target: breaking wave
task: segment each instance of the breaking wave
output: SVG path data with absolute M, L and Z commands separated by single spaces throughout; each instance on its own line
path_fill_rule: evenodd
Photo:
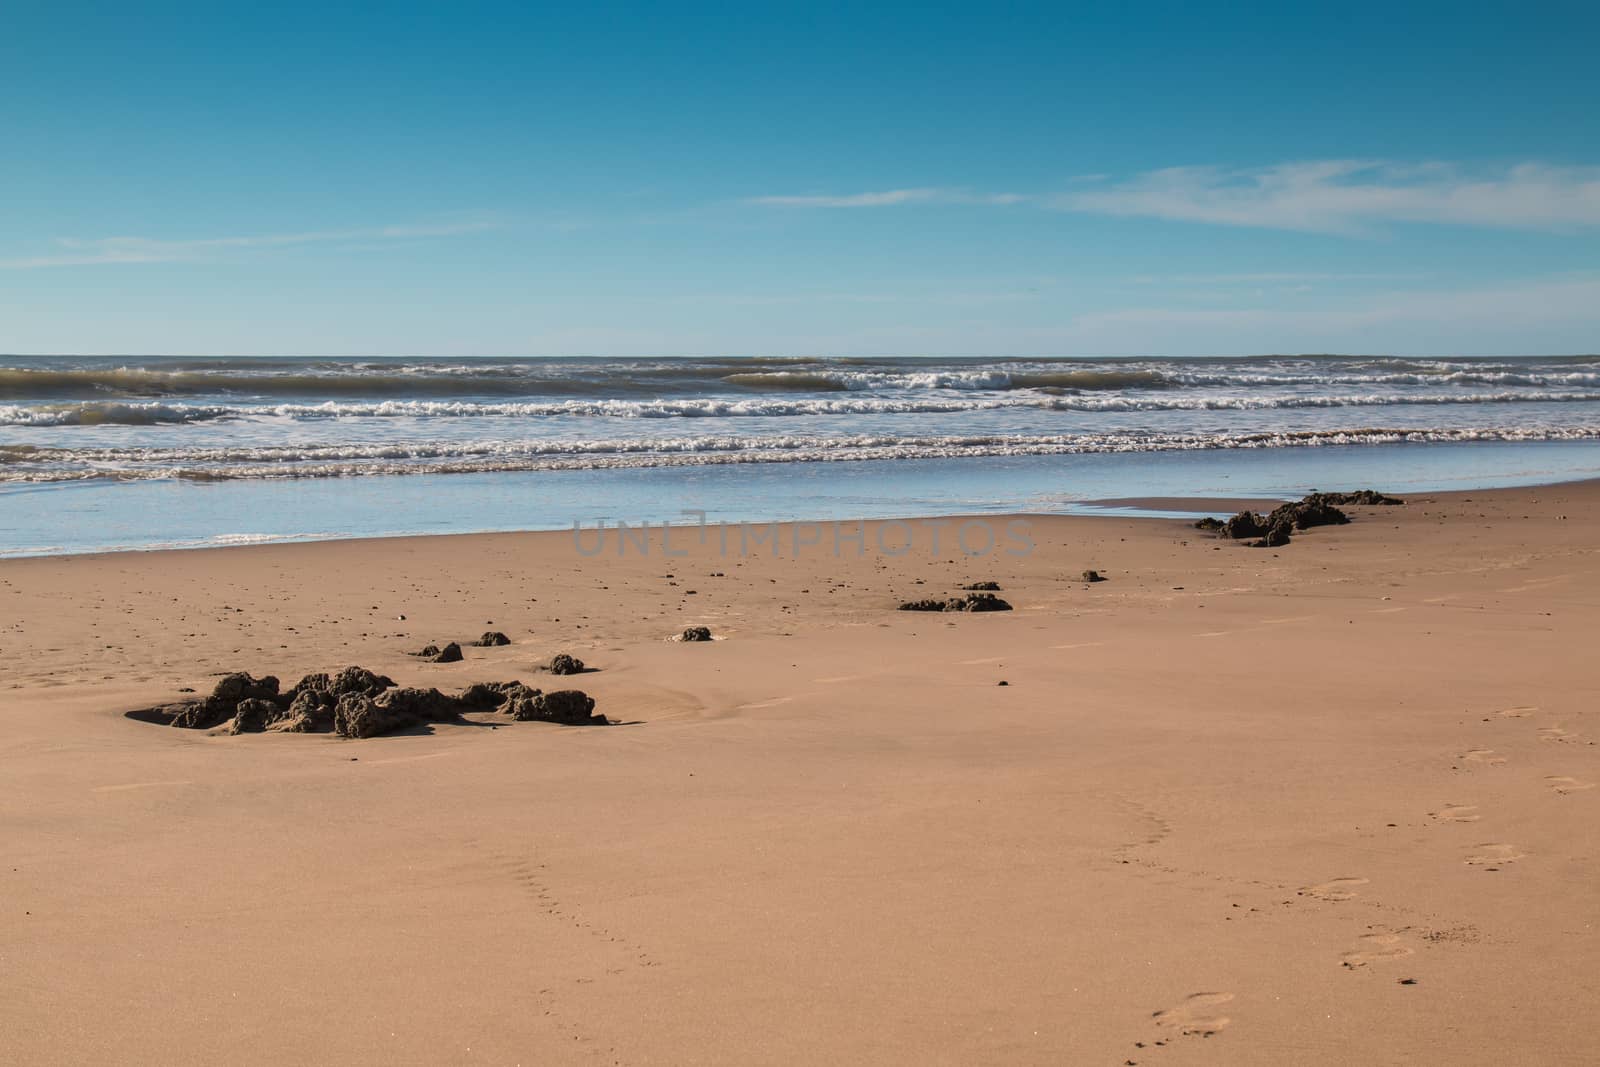
M 444 444 L 300 445 L 197 448 L 52 448 L 33 446 L 0 446 L 0 483 L 170 479 L 209 481 L 628 468 L 774 463 L 897 460 L 1430 443 L 1600 441 L 1600 426 L 1584 428 L 1372 427 L 1243 433 L 1130 433 L 1034 435 L 956 435 L 902 436 L 871 434 L 830 437 L 810 435 L 763 436 L 713 435 L 641 440 L 529 441 L 490 440 Z
M 1241 411 L 1420 405 L 1468 406 L 1519 403 L 1600 403 L 1600 392 L 1502 391 L 1494 393 L 1281 395 L 1170 395 L 1142 396 L 1090 394 L 935 398 L 703 398 L 672 400 L 573 400 L 549 402 L 496 402 L 407 400 L 256 405 L 100 402 L 34 405 L 0 405 L 0 425 L 32 426 L 147 425 L 194 423 L 226 418 L 271 417 L 294 419 L 422 418 L 737 418 L 958 413 L 1016 408 L 1090 412 Z

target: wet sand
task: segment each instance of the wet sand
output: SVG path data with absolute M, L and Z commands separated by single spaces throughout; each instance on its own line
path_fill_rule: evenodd
M 1600 1054 L 1589 1016 L 1600 985 L 1600 728 L 1593 646 L 1600 620 L 1600 487 L 1591 484 L 1421 497 L 1400 508 L 1351 508 L 1352 525 L 1306 532 L 1282 549 L 1250 549 L 1163 519 L 1030 518 L 1030 555 L 993 555 L 961 556 L 950 525 L 898 556 L 831 548 L 831 525 L 800 556 L 751 555 L 675 530 L 672 556 L 581 552 L 570 534 L 481 535 L 0 561 L 0 809 L 6 844 L 0 896 L 0 1062 L 783 1063 L 1590 1063 Z M 559 651 L 598 668 L 574 679 L 620 727 L 570 728 L 496 718 L 356 742 L 320 735 L 215 736 L 132 721 L 122 712 L 206 690 L 227 669 L 283 678 L 357 663 L 425 687 L 521 677 Z M 1009 613 L 908 614 L 895 605 L 995 579 Z M 500 629 L 514 642 L 436 666 L 405 652 Z M 694 623 L 720 638 L 702 645 L 667 640 Z

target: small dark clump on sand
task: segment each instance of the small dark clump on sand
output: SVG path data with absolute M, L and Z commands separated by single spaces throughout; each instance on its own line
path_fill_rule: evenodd
M 224 676 L 209 697 L 130 714 L 141 719 L 187 729 L 217 729 L 230 735 L 251 732 L 328 732 L 347 738 L 367 738 L 427 724 L 461 721 L 462 711 L 502 710 L 521 721 L 544 721 L 572 725 L 606 725 L 609 720 L 593 712 L 594 699 L 575 689 L 546 694 L 517 682 L 476 683 L 454 697 L 433 688 L 400 687 L 389 678 L 359 667 L 348 667 L 336 674 L 307 674 L 296 686 L 280 694 L 276 677 L 257 679 L 243 672 Z
M 455 642 L 450 642 L 441 648 L 436 645 L 429 645 L 411 655 L 437 663 L 459 662 L 464 658 L 459 644 Z
M 712 640 L 712 635 L 710 629 L 704 626 L 692 626 L 683 631 L 680 639 L 685 642 L 704 642 Z
M 964 597 L 956 597 L 945 599 L 924 599 L 902 602 L 896 610 L 905 611 L 930 612 L 977 612 L 1008 611 L 1013 609 L 1010 604 L 990 593 L 969 593 Z
M 495 647 L 509 645 L 511 642 L 508 636 L 501 632 L 495 631 L 487 631 L 479 639 L 471 644 L 477 647 Z
M 1001 591 L 1001 587 L 999 583 L 994 581 L 978 581 L 959 587 L 963 590 L 968 591 L 989 591 L 996 592 Z
M 586 670 L 582 660 L 562 652 L 552 657 L 547 668 L 548 672 L 555 675 L 570 675 L 582 673 Z
M 1082 579 L 1084 582 L 1091 583 L 1101 582 L 1107 579 L 1097 571 L 1090 569 L 1082 572 Z

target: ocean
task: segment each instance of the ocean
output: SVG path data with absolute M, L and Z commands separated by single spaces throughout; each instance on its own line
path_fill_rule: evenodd
M 700 510 L 727 521 L 1113 509 L 1109 501 L 1140 497 L 1291 496 L 1312 488 L 1446 489 L 1534 483 L 1600 475 L 1600 356 L 1436 359 L 1332 356 L 1169 359 L 379 359 L 0 356 L 0 555 L 19 555 L 417 533 L 563 528 L 599 520 L 657 521 Z

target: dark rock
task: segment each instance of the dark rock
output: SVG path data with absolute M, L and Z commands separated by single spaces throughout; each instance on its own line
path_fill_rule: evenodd
M 219 681 L 208 699 L 220 705 L 227 705 L 230 709 L 240 701 L 246 699 L 276 700 L 279 694 L 279 681 L 276 677 L 267 676 L 257 680 L 244 671 L 227 675 Z
M 1247 510 L 1239 513 L 1224 524 L 1224 531 L 1227 536 L 1236 540 L 1262 536 L 1265 532 L 1259 515 Z
M 1251 547 L 1266 548 L 1280 547 L 1290 543 L 1292 524 L 1286 521 L 1280 521 L 1271 526 L 1260 540 L 1251 543 Z
M 1330 505 L 1359 506 L 1393 506 L 1405 504 L 1402 499 L 1391 497 L 1369 489 L 1364 489 L 1352 492 L 1322 493 L 1312 493 L 1305 498 L 1306 503 L 1314 501 Z
M 261 732 L 284 715 L 284 710 L 275 702 L 257 698 L 247 698 L 238 702 L 234 715 L 226 727 L 227 733 L 236 735 L 247 732 Z
M 993 581 L 980 581 L 961 586 L 960 588 L 967 591 L 992 591 L 997 592 L 1001 590 L 1000 583 Z
M 925 599 L 903 602 L 896 610 L 926 612 L 977 612 L 1008 611 L 1013 609 L 1009 603 L 991 593 L 969 593 L 965 596 L 945 599 Z
M 495 647 L 509 645 L 512 641 L 503 633 L 495 631 L 486 632 L 473 644 L 478 647 Z
M 477 683 L 464 690 L 458 699 L 458 703 L 466 707 L 484 710 L 491 710 L 499 707 L 506 702 L 509 692 L 525 688 L 519 680 L 509 682 Z
M 275 720 L 268 723 L 267 729 L 277 732 L 319 732 L 332 729 L 337 699 L 326 689 L 301 689 L 297 691 L 285 712 Z
M 542 697 L 542 691 L 519 682 L 506 683 L 502 688 L 502 702 L 499 709 L 517 719 L 529 719 L 538 718 L 535 710 L 537 701 Z
M 232 709 L 224 711 L 214 706 L 208 701 L 189 701 L 164 706 L 159 713 L 167 718 L 168 725 L 185 729 L 208 729 L 219 725 L 231 717 Z
M 1225 524 L 1216 518 L 1210 517 L 1206 517 L 1194 523 L 1194 527 L 1199 530 L 1210 533 L 1221 533 L 1225 528 Z
M 1086 570 L 1082 572 L 1082 578 L 1083 582 L 1092 583 L 1104 581 L 1107 580 L 1095 570 Z
M 1300 501 L 1281 505 L 1268 514 L 1263 524 L 1266 530 L 1285 523 L 1298 531 L 1318 526 L 1347 524 L 1350 518 L 1333 505 L 1311 497 Z
M 352 693 L 372 696 L 395 685 L 394 680 L 357 666 L 348 666 L 332 676 L 325 673 L 308 674 L 287 694 L 293 698 L 304 692 L 325 694 L 330 704 L 336 703 L 339 697 Z
M 371 695 L 394 686 L 395 682 L 390 678 L 357 666 L 351 666 L 343 669 L 334 677 L 330 691 L 336 696 L 352 692 L 359 692 Z
M 685 642 L 703 642 L 712 640 L 712 635 L 710 629 L 704 626 L 692 626 L 684 630 L 680 639 Z
M 396 715 L 410 716 L 415 722 L 445 722 L 458 720 L 460 716 L 458 703 L 435 688 L 396 687 L 385 690 L 372 700 L 377 707 Z
M 511 697 L 507 709 L 514 719 L 521 721 L 543 721 L 572 725 L 607 724 L 604 716 L 592 714 L 595 701 L 585 693 L 575 690 L 556 691 L 547 694 L 537 690 L 529 690 Z
M 258 679 L 243 671 L 224 676 L 215 686 L 210 696 L 200 701 L 192 701 L 169 705 L 160 712 L 168 717 L 169 725 L 189 729 L 210 729 L 234 719 L 242 702 L 259 701 L 268 705 L 276 712 L 279 700 L 279 682 L 276 677 L 268 676 Z M 251 711 L 246 721 L 253 721 L 258 713 Z
M 549 673 L 556 675 L 572 675 L 582 673 L 585 669 L 584 662 L 570 655 L 563 653 L 552 657 L 548 666 Z
M 463 657 L 460 644 L 451 642 L 442 647 L 431 644 L 416 652 L 410 654 L 416 657 L 425 659 L 435 663 L 446 663 L 462 661 Z
M 380 706 L 374 698 L 359 693 L 346 693 L 339 698 L 334 714 L 334 731 L 339 736 L 352 739 L 367 738 L 417 725 L 420 719 L 403 708 Z
M 1279 547 L 1289 543 L 1293 532 L 1322 526 L 1347 524 L 1351 519 L 1337 506 L 1342 504 L 1365 505 L 1400 504 L 1404 502 L 1367 489 L 1351 493 L 1312 493 L 1300 500 L 1279 505 L 1264 517 L 1249 511 L 1242 511 L 1222 525 L 1210 518 L 1196 523 L 1196 528 L 1209 531 L 1221 530 L 1224 535 L 1236 539 L 1260 538 L 1252 543 L 1252 547 Z

